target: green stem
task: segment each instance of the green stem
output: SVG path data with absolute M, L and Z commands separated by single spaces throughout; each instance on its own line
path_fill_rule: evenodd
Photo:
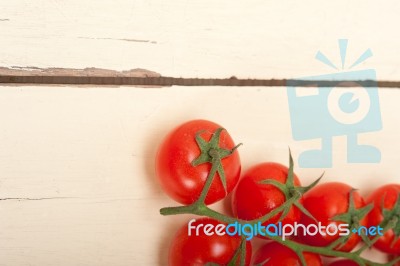
M 199 207 L 200 206 L 192 204 L 194 205 L 183 206 L 171 207 L 167 207 L 160 209 L 160 214 L 166 216 L 170 215 L 185 214 L 195 214 L 200 215 L 198 212 Z
M 297 200 L 295 197 L 290 199 L 280 206 L 276 208 L 267 214 L 259 218 L 251 220 L 247 220 L 239 219 L 227 216 L 212 209 L 207 206 L 203 203 L 197 201 L 191 205 L 185 206 L 181 206 L 167 207 L 160 209 L 160 214 L 165 216 L 181 214 L 193 214 L 201 216 L 204 216 L 215 219 L 224 223 L 228 224 L 237 222 L 243 224 L 256 224 L 259 222 L 263 223 L 268 220 L 275 216 L 284 210 L 287 205 L 293 203 Z
M 245 265 L 246 257 L 246 240 L 243 236 L 242 238 L 242 241 L 240 245 L 241 256 L 240 259 L 240 265 Z
M 195 203 L 202 203 L 204 202 L 210 188 L 214 179 L 214 177 L 216 173 L 219 166 L 218 162 L 220 159 L 218 155 L 214 158 L 212 160 L 212 166 L 208 176 L 207 177 L 205 184 L 201 193 L 199 197 Z

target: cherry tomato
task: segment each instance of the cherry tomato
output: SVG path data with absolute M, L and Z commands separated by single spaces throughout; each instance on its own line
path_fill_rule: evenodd
M 382 202 L 385 209 L 392 210 L 400 194 L 400 185 L 396 184 L 390 184 L 381 187 L 375 190 L 366 200 L 367 204 L 372 203 L 375 205 L 369 214 L 368 219 L 368 226 L 377 226 L 382 222 L 384 218 L 382 214 Z M 399 255 L 400 253 L 400 237 L 396 237 L 393 230 L 390 229 L 381 237 L 378 240 L 374 245 L 374 247 L 385 253 Z M 398 227 L 400 222 L 399 221 L 397 225 Z
M 288 168 L 280 164 L 268 162 L 256 165 L 249 169 L 240 180 L 238 185 L 233 194 L 232 207 L 234 215 L 239 218 L 245 220 L 251 220 L 259 218 L 265 215 L 283 204 L 286 200 L 284 193 L 275 186 L 271 184 L 262 184 L 259 182 L 267 179 L 277 181 L 282 184 L 286 183 L 288 172 Z M 294 222 L 299 221 L 301 216 L 300 210 L 296 207 L 291 207 L 288 213 L 282 221 L 282 224 L 294 224 Z M 275 223 L 279 220 L 281 212 L 275 216 L 263 223 L 264 226 Z M 294 186 L 300 186 L 300 182 L 296 175 L 294 175 Z
M 216 234 L 217 230 L 216 226 L 220 225 L 221 223 L 213 219 L 207 218 L 201 218 L 190 224 L 194 227 L 199 228 L 197 235 L 196 230 L 198 229 L 191 230 L 190 237 L 187 223 L 180 229 L 175 236 L 170 247 L 169 254 L 169 265 L 173 266 L 192 265 L 204 265 L 208 263 L 212 263 L 220 265 L 227 265 L 234 257 L 242 242 L 240 236 L 229 236 L 228 234 L 220 235 Z M 246 265 L 249 265 L 251 260 L 252 247 L 250 242 L 246 240 Z M 205 232 L 205 225 L 212 225 L 213 229 L 208 231 L 214 233 L 208 236 Z M 237 258 L 238 258 L 236 265 L 240 265 L 240 252 Z
M 253 260 L 254 265 L 273 266 L 283 266 L 281 265 L 290 266 L 297 266 L 302 264 L 297 254 L 292 250 L 276 242 L 271 242 L 261 247 L 255 254 L 254 257 L 254 262 Z M 303 254 L 306 262 L 308 266 L 323 266 L 320 256 L 316 254 L 304 252 Z
M 303 205 L 322 226 L 330 226 L 329 233 L 323 232 L 325 235 L 321 234 L 318 232 L 314 235 L 306 234 L 304 237 L 304 231 L 299 234 L 302 241 L 310 245 L 319 246 L 326 246 L 328 245 L 340 237 L 340 233 L 345 231 L 343 230 L 337 230 L 336 235 L 333 228 L 341 229 L 341 224 L 345 224 L 344 222 L 333 220 L 335 216 L 346 213 L 349 208 L 349 199 L 350 191 L 354 191 L 352 193 L 355 209 L 359 209 L 365 206 L 364 200 L 360 195 L 358 191 L 353 190 L 349 185 L 337 182 L 328 182 L 330 183 L 319 184 L 303 195 L 304 200 Z M 341 251 L 350 251 L 359 243 L 361 239 L 359 235 L 353 234 L 349 231 L 351 235 L 345 244 L 339 248 L 335 248 Z M 313 220 L 309 216 L 303 215 L 300 223 L 306 226 L 312 225 L 319 225 Z M 360 226 L 367 226 L 367 220 L 366 217 L 360 219 Z M 350 229 L 350 225 L 344 228 Z
M 179 126 L 169 133 L 162 143 L 158 151 L 156 158 L 156 173 L 161 185 L 168 195 L 180 203 L 189 205 L 197 200 L 203 188 L 208 175 L 211 169 L 211 163 L 207 162 L 196 166 L 192 166 L 192 162 L 202 153 L 196 141 L 195 137 L 198 132 L 202 132 L 199 136 L 208 143 L 216 130 L 222 126 L 206 120 L 192 120 Z M 225 173 L 227 190 L 226 192 L 218 173 L 214 177 L 212 184 L 205 200 L 205 204 L 211 204 L 226 197 L 227 193 L 231 192 L 237 183 L 240 175 L 241 166 L 238 152 L 235 150 L 231 155 L 222 159 L 222 165 Z M 227 131 L 223 130 L 220 135 L 219 146 L 221 148 L 230 150 L 235 146 L 233 141 Z
M 359 264 L 351 260 L 338 260 L 333 262 L 328 266 L 359 266 Z

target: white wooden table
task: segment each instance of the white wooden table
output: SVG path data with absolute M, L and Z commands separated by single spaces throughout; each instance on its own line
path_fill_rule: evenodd
M 155 179 L 153 162 L 157 146 L 166 132 L 179 123 L 196 118 L 210 119 L 225 126 L 237 142 L 245 143 L 240 149 L 244 170 L 255 163 L 267 160 L 287 164 L 289 145 L 295 156 L 309 147 L 318 147 L 318 140 L 299 142 L 292 139 L 286 89 L 282 87 L 164 87 L 150 88 L 127 86 L 16 85 L 3 83 L 0 87 L 0 219 L 0 266 L 101 265 L 166 265 L 168 244 L 178 226 L 183 224 L 189 217 L 161 217 L 158 212 L 161 207 L 176 204 L 162 192 Z M 349 38 L 348 61 L 353 61 L 369 47 L 375 55 L 361 64 L 359 68 L 374 68 L 380 80 L 400 81 L 399 31 L 394 30 L 400 22 L 398 1 L 375 2 L 369 1 L 322 3 L 315 1 L 288 1 L 284 3 L 260 1 L 203 1 L 198 3 L 183 1 L 168 3 L 161 1 L 71 1 L 47 0 L 33 1 L 13 0 L 0 3 L 0 67 L 17 69 L 48 68 L 79 68 L 94 67 L 119 71 L 140 68 L 175 77 L 230 78 L 292 78 L 329 73 L 333 71 L 313 58 L 318 50 L 324 52 L 335 64 L 341 65 L 336 39 Z M 398 118 L 400 95 L 399 89 L 379 89 L 384 130 L 362 135 L 361 141 L 378 146 L 382 153 L 382 163 L 361 165 L 346 163 L 344 148 L 347 142 L 342 137 L 334 138 L 334 168 L 314 169 L 297 168 L 297 172 L 306 184 L 325 170 L 325 181 L 336 180 L 351 184 L 366 195 L 380 184 L 398 182 L 398 155 L 400 151 Z M 376 253 L 370 253 L 370 257 L 383 258 Z

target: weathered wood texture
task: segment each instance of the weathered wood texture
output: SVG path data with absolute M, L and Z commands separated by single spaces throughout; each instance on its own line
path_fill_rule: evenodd
M 245 143 L 240 150 L 244 170 L 255 163 L 263 161 L 277 161 L 287 165 L 289 145 L 295 157 L 304 149 L 319 146 L 319 140 L 298 142 L 292 140 L 286 93 L 282 88 L 177 87 L 144 89 L 109 88 L 25 86 L 21 87 L 0 87 L 0 198 L 11 198 L 0 202 L 0 266 L 87 265 L 165 265 L 168 243 L 174 233 L 189 217 L 161 217 L 158 212 L 160 207 L 176 204 L 162 192 L 155 179 L 153 163 L 156 149 L 162 138 L 172 127 L 188 119 L 205 118 L 219 122 L 228 129 L 236 141 Z M 330 169 L 296 169 L 305 184 L 309 182 L 326 170 L 324 181 L 336 180 L 348 183 L 358 188 L 365 195 L 382 183 L 398 182 L 398 157 L 400 146 L 397 140 L 400 133 L 396 116 L 400 94 L 400 90 L 381 90 L 382 115 L 384 119 L 384 126 L 382 131 L 360 135 L 360 142 L 379 146 L 383 155 L 381 164 L 346 164 L 345 139 L 340 137 L 334 139 L 334 167 Z
M 239 78 L 291 78 L 336 72 L 313 58 L 320 49 L 335 65 L 341 66 L 337 38 L 349 38 L 346 67 L 350 66 L 368 47 L 375 55 L 356 68 L 375 68 L 380 80 L 400 80 L 399 60 L 400 32 L 395 29 L 400 23 L 400 2 L 393 0 L 383 3 L 376 1 L 349 1 L 342 0 L 331 2 L 289 0 L 277 2 L 253 0 L 249 1 L 208 1 L 195 2 L 183 0 L 168 2 L 158 0 L 142 1 L 117 0 L 113 1 L 78 0 L 66 1 L 39 0 L 35 1 L 14 0 L 1 2 L 0 13 L 0 66 L 78 68 L 94 67 L 117 70 L 141 68 L 157 72 L 164 76 L 197 78 L 228 78 L 234 75 Z
M 320 145 L 318 140 L 294 142 L 291 133 L 287 97 L 283 87 L 167 87 L 149 88 L 77 86 L 68 85 L 52 86 L 42 85 L 26 86 L 0 85 L 0 266 L 91 266 L 166 265 L 168 244 L 174 233 L 189 217 L 162 217 L 157 213 L 160 207 L 176 204 L 161 191 L 155 179 L 153 162 L 157 146 L 166 132 L 179 123 L 189 119 L 202 118 L 217 121 L 226 127 L 236 140 L 245 143 L 240 149 L 244 170 L 255 163 L 267 160 L 287 164 L 289 145 L 295 156 L 306 149 Z M 109 1 L 13 0 L 0 3 L 0 75 L 20 76 L 22 72 L 39 79 L 43 76 L 129 77 L 224 78 L 287 79 L 339 72 L 314 59 L 317 51 L 321 51 L 336 65 L 342 65 L 337 40 L 343 37 L 349 39 L 345 71 L 366 49 L 371 48 L 373 56 L 352 70 L 376 69 L 378 80 L 400 81 L 399 24 L 400 2 L 392 0 L 383 2 L 371 1 L 271 1 L 163 1 L 157 0 L 141 1 L 121 0 Z M 325 181 L 336 180 L 351 184 L 366 195 L 381 183 L 398 182 L 398 155 L 400 151 L 398 118 L 400 89 L 381 89 L 380 96 L 384 130 L 360 135 L 360 142 L 376 145 L 382 151 L 382 162 L 378 164 L 358 165 L 346 163 L 345 137 L 334 138 L 334 167 L 329 169 L 297 169 L 298 174 L 306 184 L 326 170 Z M 369 257 L 383 259 L 382 255 L 370 252 Z

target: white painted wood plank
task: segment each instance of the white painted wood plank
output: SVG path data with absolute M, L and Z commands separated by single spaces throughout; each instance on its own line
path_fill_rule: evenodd
M 0 266 L 17 266 L 23 265 L 42 266 L 63 265 L 90 266 L 165 265 L 168 246 L 173 234 L 190 217 L 161 217 L 158 212 L 159 208 L 174 204 L 161 190 L 155 179 L 153 162 L 156 148 L 167 131 L 183 121 L 196 118 L 203 118 L 215 121 L 226 127 L 237 142 L 243 142 L 240 152 L 244 170 L 261 161 L 276 161 L 287 164 L 289 145 L 295 155 L 310 146 L 318 146 L 318 141 L 296 142 L 292 140 L 286 92 L 281 88 L 178 87 L 147 89 L 123 87 L 52 87 L 42 86 L 6 87 L 2 86 L 0 92 L 0 198 L 55 198 L 39 200 L 0 200 Z M 345 140 L 340 137 L 334 140 L 334 167 L 326 170 L 325 181 L 336 180 L 348 183 L 358 188 L 365 195 L 380 184 L 398 182 L 399 127 L 397 118 L 400 90 L 380 90 L 381 108 L 384 124 L 383 131 L 361 135 L 362 141 L 378 146 L 382 153 L 382 162 L 377 165 L 355 165 L 345 163 Z M 303 183 L 308 183 L 321 173 L 322 169 L 296 169 Z
M 6 67 L 15 66 L 57 67 L 76 68 L 94 67 L 118 70 L 142 68 L 158 72 L 165 76 L 184 77 L 225 78 L 234 75 L 240 78 L 293 78 L 335 72 L 314 59 L 318 50 L 324 52 L 336 65 L 340 65 L 340 58 L 336 39 L 345 38 L 349 39 L 347 67 L 369 47 L 375 55 L 357 68 L 375 68 L 381 80 L 400 80 L 400 70 L 397 65 L 400 60 L 400 35 L 396 28 L 400 23 L 400 3 L 394 0 L 382 2 L 374 1 L 349 1 L 344 0 L 325 2 L 308 0 L 304 1 L 263 1 L 257 0 L 245 1 L 168 1 L 155 0 L 143 1 L 119 0 L 112 1 L 78 0 L 65 1 L 55 0 L 41 0 L 35 1 L 13 0 L 0 3 L 0 66 Z

